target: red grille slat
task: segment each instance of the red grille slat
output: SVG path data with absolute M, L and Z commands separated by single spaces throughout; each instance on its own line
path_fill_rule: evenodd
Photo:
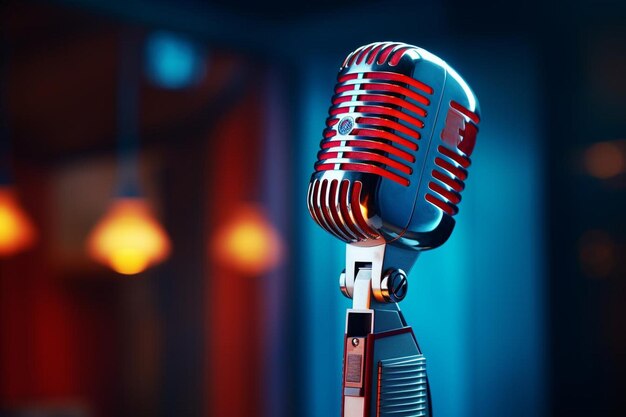
M 332 223 L 328 222 L 328 218 L 325 212 L 325 205 L 323 202 L 323 197 L 325 196 L 326 190 L 327 180 L 319 181 L 318 180 L 318 184 L 314 191 L 314 208 L 317 216 L 319 220 L 318 223 L 324 227 L 328 231 L 334 235 L 341 239 L 344 238 L 336 232 L 332 225 Z
M 312 200 L 311 200 L 313 195 L 314 185 L 317 181 L 317 179 L 309 184 L 308 193 L 307 203 L 309 211 L 312 217 L 315 221 L 319 223 L 316 215 L 313 208 Z
M 371 90 L 380 91 L 387 91 L 403 95 L 421 103 L 425 105 L 430 105 L 430 100 L 425 97 L 414 92 L 404 87 L 393 84 L 379 83 L 366 83 L 361 85 L 361 89 L 369 91 Z
M 333 191 L 333 183 L 336 183 L 336 180 L 331 182 L 327 180 L 323 180 L 321 195 L 323 199 L 322 210 L 325 215 L 326 223 L 332 228 L 336 235 L 342 236 L 344 240 L 351 240 L 350 234 L 345 232 L 341 221 L 337 221 L 333 215 L 333 210 L 332 208 L 334 204 Z
M 357 96 L 357 100 L 362 101 L 367 101 L 387 103 L 392 104 L 401 108 L 405 108 L 415 113 L 420 116 L 425 117 L 427 114 L 425 110 L 406 101 L 406 100 L 392 96 L 376 94 L 361 94 Z
M 410 116 L 400 111 L 392 109 L 388 107 L 372 105 L 369 105 L 358 105 L 356 108 L 356 112 L 362 113 L 381 114 L 393 117 L 403 120 L 416 126 L 419 128 L 423 128 L 425 123 L 420 120 Z
M 344 220 L 346 225 L 350 230 L 356 237 L 358 239 L 366 239 L 367 237 L 366 233 L 360 229 L 353 218 L 350 213 L 349 206 L 348 208 L 350 199 L 348 195 L 350 183 L 348 180 L 343 180 L 340 186 L 339 195 L 339 209 L 342 216 Z
M 378 64 L 381 65 L 386 61 L 388 57 L 396 46 L 398 45 L 396 44 L 390 44 L 390 45 L 384 48 L 381 52 L 379 57 L 377 61 Z
M 333 115 L 348 113 L 350 109 L 348 108 L 350 107 L 339 107 L 330 110 L 330 114 Z
M 397 81 L 410 85 L 423 91 L 429 94 L 433 94 L 434 91 L 433 88 L 419 81 L 405 75 L 397 73 L 385 72 L 365 72 L 363 78 L 366 79 L 377 79 Z
M 361 64 L 363 60 L 368 53 L 374 46 L 373 44 L 372 44 L 368 46 L 360 52 L 356 62 L 357 65 Z
M 423 83 L 405 75 L 397 73 L 381 72 L 362 72 L 363 78 L 358 81 L 365 81 L 364 84 L 369 85 L 385 85 L 377 81 L 383 81 L 395 83 L 399 83 L 412 86 L 428 94 L 433 94 L 433 88 Z M 339 84 L 349 81 L 358 79 L 359 73 L 351 73 L 339 78 Z M 401 85 L 395 84 L 387 84 L 390 85 L 394 85 L 405 89 L 411 92 L 413 91 Z M 345 86 L 351 86 L 358 85 L 358 83 L 350 83 Z M 374 80 L 378 82 L 367 83 L 366 80 Z M 477 117 L 475 114 L 465 109 L 468 112 Z M 422 99 L 417 99 L 418 101 L 422 101 Z
M 410 141 L 392 133 L 385 131 L 376 129 L 360 128 L 356 128 L 352 130 L 352 135 L 357 136 L 361 136 L 377 138 L 382 138 L 399 144 L 407 148 L 415 151 L 418 149 L 418 145 Z
M 462 166 L 463 168 L 467 168 L 469 167 L 471 162 L 470 161 L 467 157 L 460 155 L 453 151 L 445 147 L 440 145 L 437 150 L 443 155 L 451 159 L 455 162 Z
M 451 101 L 450 106 L 461 113 L 466 116 L 476 124 L 480 123 L 480 119 L 478 115 L 455 101 Z
M 419 128 L 424 128 L 424 122 L 391 106 L 399 106 L 389 100 L 376 102 L 352 101 L 347 100 L 340 102 L 334 99 L 333 104 L 335 108 L 331 109 L 331 114 L 334 115 L 348 112 L 350 107 L 355 107 L 355 112 L 366 113 L 381 114 L 397 118 L 407 122 Z M 340 109 L 344 109 L 344 111 L 337 111 Z
M 458 208 L 455 206 L 449 204 L 436 197 L 431 194 L 426 194 L 425 197 L 426 200 L 431 203 L 438 207 L 448 214 L 452 216 L 453 216 L 458 212 Z
M 331 164 L 323 164 L 318 162 L 315 166 L 315 171 L 331 171 L 336 170 L 334 165 L 339 165 L 338 170 L 351 171 L 374 174 L 390 179 L 404 186 L 409 186 L 409 180 L 401 176 L 374 165 L 369 164 L 347 163 Z
M 311 205 L 317 221 L 320 225 L 324 225 L 325 223 L 321 214 L 320 208 L 317 203 L 317 200 L 319 195 L 320 181 L 315 181 L 312 194 L 311 195 L 311 199 L 310 203 Z
M 352 101 L 353 98 L 354 97 L 349 95 L 347 96 L 336 97 L 332 99 L 333 104 L 338 104 L 347 102 Z
M 403 133 L 416 139 L 420 139 L 421 136 L 420 133 L 405 126 L 395 121 L 383 118 L 363 117 L 359 117 L 355 120 L 358 124 L 367 125 L 372 125 L 389 128 Z
M 340 119 L 338 118 L 329 117 L 326 121 L 326 125 L 327 127 L 331 127 L 335 125 L 339 122 Z
M 461 197 L 458 193 L 448 190 L 436 183 L 430 181 L 429 186 L 430 189 L 436 192 L 448 200 L 452 204 L 456 205 L 461 201 Z
M 343 68 L 347 67 L 349 62 L 351 58 L 355 53 L 354 51 L 347 56 L 342 65 L 341 68 Z
M 364 47 L 360 47 L 355 51 L 349 59 L 347 67 L 348 66 L 352 66 L 355 62 L 356 58 L 357 58 Z
M 395 51 L 394 51 L 393 55 L 389 61 L 389 65 L 394 66 L 398 64 L 404 54 L 410 49 L 412 49 L 412 47 L 408 46 L 399 48 Z
M 353 96 L 360 93 L 359 92 L 365 91 L 373 93 L 382 93 L 389 92 L 407 97 L 411 99 L 427 106 L 430 105 L 430 100 L 427 98 L 405 87 L 400 85 L 381 82 L 372 82 L 370 83 L 351 83 L 342 85 L 340 84 L 335 88 L 335 92 L 337 95 L 348 92 L 354 92 Z M 390 97 L 401 99 L 400 97 L 386 95 Z M 359 87 L 359 89 L 355 91 L 355 87 Z
M 339 94 L 340 93 L 347 91 L 353 90 L 355 85 L 358 85 L 356 84 L 347 84 L 345 85 L 338 85 L 335 89 L 335 93 Z
M 371 237 L 374 238 L 380 237 L 378 233 L 371 229 L 363 215 L 362 211 L 361 202 L 360 202 L 362 186 L 361 182 L 357 181 L 353 184 L 353 188 L 351 198 L 351 210 L 354 215 L 355 220 L 361 229 Z
M 464 181 L 467 177 L 467 171 L 461 169 L 438 157 L 435 158 L 435 164 L 443 168 L 449 172 L 461 181 Z
M 335 224 L 342 232 L 345 235 L 351 240 L 355 240 L 357 237 L 347 226 L 348 222 L 344 221 L 338 209 L 339 193 L 339 184 L 338 180 L 332 180 L 330 184 L 330 188 L 328 198 L 328 202 L 330 210 L 331 215 Z
M 414 156 L 395 147 L 378 141 L 362 140 L 348 140 L 334 139 L 332 140 L 326 140 L 322 141 L 321 146 L 322 149 L 327 149 L 330 151 L 345 151 L 350 149 L 348 147 L 362 148 L 382 151 L 397 156 L 410 163 L 415 163 L 415 158 Z
M 380 44 L 370 52 L 367 59 L 367 64 L 371 65 L 374 61 L 379 52 L 385 45 L 386 44 Z
M 322 151 L 317 159 L 325 161 L 329 159 L 339 159 L 343 158 L 355 160 L 354 162 L 366 161 L 379 162 L 409 175 L 412 173 L 412 169 L 406 165 L 385 156 L 376 153 L 362 152 L 356 151 L 334 152 Z M 339 164 L 344 162 L 335 162 Z
M 348 74 L 342 75 L 338 77 L 338 83 L 343 83 L 347 81 L 357 79 L 359 75 L 358 73 L 350 73 Z
M 408 175 L 412 174 L 412 170 L 410 167 L 392 159 L 381 155 L 376 153 L 361 152 L 355 151 L 351 151 L 347 152 L 343 152 L 343 156 L 349 159 L 362 160 L 370 161 L 379 162 L 395 169 L 404 173 Z
M 432 176 L 443 183 L 447 185 L 454 190 L 458 192 L 462 191 L 464 188 L 464 184 L 452 178 L 445 174 L 444 174 L 437 170 L 433 170 L 432 172 Z
M 331 138 L 337 135 L 337 131 L 332 129 L 325 129 L 323 133 L 324 138 Z
M 328 180 L 322 180 L 320 189 L 317 197 L 319 201 L 319 205 L 321 208 L 320 212 L 327 227 L 327 229 L 337 236 L 341 238 L 345 238 L 337 229 L 332 220 L 329 211 L 327 202 L 328 192 Z

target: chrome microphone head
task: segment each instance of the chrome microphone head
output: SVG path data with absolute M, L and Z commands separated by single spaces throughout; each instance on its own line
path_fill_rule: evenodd
M 377 246 L 385 243 L 419 251 L 436 247 L 444 243 L 452 232 L 473 149 L 480 119 L 477 99 L 465 81 L 441 59 L 423 49 L 402 43 L 380 42 L 360 47 L 347 57 L 340 70 L 315 167 L 309 184 L 308 205 L 312 217 L 323 228 L 341 240 L 356 246 Z

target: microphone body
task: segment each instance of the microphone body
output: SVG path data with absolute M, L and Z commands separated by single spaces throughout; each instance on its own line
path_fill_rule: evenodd
M 353 299 L 353 307 L 347 311 L 344 345 L 342 417 L 432 416 L 425 360 L 411 328 L 407 324 L 397 303 L 405 297 L 408 286 L 407 274 L 422 250 L 432 249 L 444 243 L 452 233 L 474 146 L 480 118 L 476 97 L 462 78 L 441 59 L 418 47 L 396 42 L 377 42 L 358 48 L 346 58 L 340 70 L 308 192 L 308 206 L 311 216 L 322 228 L 346 243 L 346 267 L 340 276 L 340 289 L 346 297 Z

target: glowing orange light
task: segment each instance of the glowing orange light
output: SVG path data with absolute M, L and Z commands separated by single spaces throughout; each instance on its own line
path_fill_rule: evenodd
M 594 177 L 602 179 L 608 179 L 617 176 L 626 170 L 626 158 L 625 153 L 621 146 L 616 142 L 602 142 L 594 144 L 585 152 L 584 159 L 586 169 Z
M 32 222 L 20 206 L 14 191 L 11 187 L 0 187 L 0 256 L 10 256 L 27 248 L 36 242 L 36 232 Z
M 609 276 L 615 268 L 618 254 L 616 246 L 608 232 L 601 230 L 587 230 L 581 237 L 579 241 L 579 258 L 583 271 L 589 276 L 595 278 L 601 278 Z
M 215 258 L 220 262 L 230 266 L 245 274 L 254 275 L 260 275 L 278 265 L 282 259 L 283 249 L 282 242 L 278 233 L 264 215 L 260 208 L 253 206 L 247 206 L 238 210 L 230 220 L 216 233 L 212 246 Z
M 363 203 L 359 203 L 360 209 L 362 214 L 365 219 L 368 219 L 368 210 L 367 205 Z
M 150 266 L 165 260 L 169 254 L 171 245 L 166 232 L 154 217 L 146 201 L 141 198 L 121 198 L 114 201 L 108 211 L 92 231 L 87 242 L 89 254 L 93 259 L 110 267 L 120 274 L 131 275 L 140 273 Z

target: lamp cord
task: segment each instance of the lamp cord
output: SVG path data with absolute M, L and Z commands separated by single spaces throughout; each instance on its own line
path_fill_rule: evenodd
M 141 37 L 136 29 L 125 29 L 120 32 L 119 43 L 119 55 L 117 105 L 118 147 L 118 195 L 125 197 L 136 197 L 140 195 L 139 176 L 139 98 L 141 51 Z

